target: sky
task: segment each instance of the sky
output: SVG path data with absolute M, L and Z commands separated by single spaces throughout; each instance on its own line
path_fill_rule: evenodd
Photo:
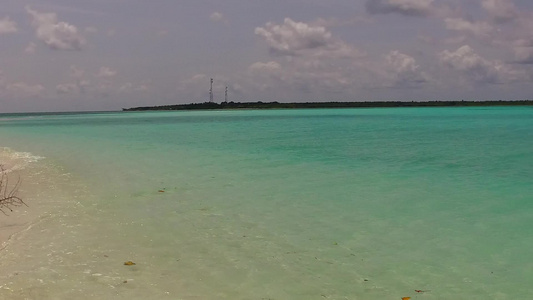
M 533 1 L 526 0 L 204 0 L 2 0 L 0 7 L 0 112 L 119 110 L 123 108 L 209 101 L 209 79 L 214 78 L 213 93 L 215 102 L 223 101 L 226 86 L 229 101 L 299 102 L 314 101 L 379 101 L 504 100 L 533 99 Z

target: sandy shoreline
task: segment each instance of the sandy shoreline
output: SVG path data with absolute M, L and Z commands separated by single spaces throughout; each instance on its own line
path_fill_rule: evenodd
M 1 216 L 5 219 L 0 220 L 0 251 L 4 250 L 9 244 L 14 235 L 28 228 L 29 224 L 25 222 L 21 222 L 15 219 L 17 217 L 11 218 L 8 216 Z
M 2 220 L 0 223 L 0 252 L 7 248 L 8 247 L 11 240 L 14 236 L 14 235 L 28 227 L 26 227 L 21 225 L 13 224 L 9 224 L 9 222 L 6 222 Z
M 22 198 L 24 202 L 28 202 L 32 204 L 23 205 L 18 207 L 11 207 L 12 211 L 5 209 L 6 214 L 0 213 L 0 255 L 14 243 L 16 243 L 17 236 L 21 233 L 30 229 L 35 224 L 39 222 L 39 219 L 47 212 L 42 210 L 41 203 L 35 201 L 36 197 L 31 196 L 27 191 L 23 190 L 16 193 Z M 30 185 L 27 182 L 26 185 Z

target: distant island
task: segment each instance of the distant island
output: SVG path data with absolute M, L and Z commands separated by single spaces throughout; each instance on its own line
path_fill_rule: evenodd
M 256 102 L 225 102 L 219 103 L 211 102 L 154 106 L 150 106 L 127 108 L 121 109 L 124 111 L 153 111 L 182 110 L 214 110 L 237 109 L 301 109 L 324 108 L 364 108 L 395 107 L 455 107 L 478 106 L 533 106 L 533 100 L 515 100 L 511 101 L 507 100 L 491 101 L 463 101 L 413 101 L 409 102 L 403 101 L 376 101 L 354 102 L 292 102 L 288 103 L 276 102 L 264 102 L 260 101 Z

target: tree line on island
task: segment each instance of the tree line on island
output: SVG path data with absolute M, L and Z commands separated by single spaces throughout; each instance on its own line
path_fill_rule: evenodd
M 260 101 L 254 102 L 222 102 L 220 103 L 212 102 L 181 104 L 156 106 L 148 106 L 128 108 L 123 108 L 122 111 L 137 111 L 160 110 L 213 110 L 236 109 L 295 109 L 328 108 L 354 108 L 405 107 L 454 107 L 477 106 L 529 106 L 533 105 L 533 100 L 521 100 L 477 101 L 467 101 L 463 100 L 461 101 L 377 101 L 353 102 L 290 102 L 286 103 L 274 101 L 275 102 L 264 102 Z

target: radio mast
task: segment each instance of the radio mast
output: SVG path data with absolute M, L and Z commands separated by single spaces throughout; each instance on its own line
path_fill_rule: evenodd
M 225 102 L 229 101 L 228 100 L 228 88 L 226 85 L 225 90 Z
M 210 81 L 210 88 L 209 93 L 210 91 L 210 97 L 209 102 L 213 102 L 213 78 L 211 78 Z

